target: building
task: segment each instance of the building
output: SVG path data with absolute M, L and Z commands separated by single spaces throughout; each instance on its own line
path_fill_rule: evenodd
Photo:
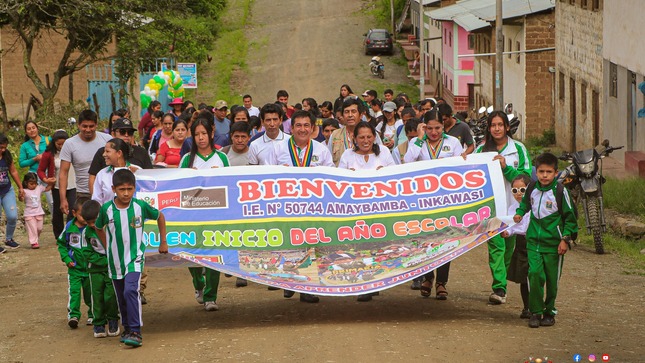
M 515 137 L 523 140 L 527 137 L 541 135 L 543 131 L 553 128 L 554 106 L 553 102 L 554 76 L 552 72 L 555 65 L 555 23 L 554 6 L 551 0 L 504 0 L 503 5 L 503 29 L 505 54 L 504 59 L 504 103 L 513 103 L 515 113 L 521 121 L 520 128 Z M 466 32 L 467 51 L 458 48 L 452 58 L 458 59 L 463 69 L 472 68 L 472 78 L 465 92 L 459 87 L 459 96 L 467 95 L 470 110 L 494 104 L 495 86 L 495 57 L 496 41 L 495 32 L 496 0 L 463 0 L 430 13 L 430 17 L 447 22 L 451 22 L 460 27 Z M 448 87 L 451 79 L 447 79 Z
M 603 116 L 600 128 L 601 139 L 609 139 L 612 146 L 624 145 L 625 149 L 616 151 L 612 156 L 622 161 L 623 152 L 627 152 L 624 156 L 625 164 L 629 167 L 634 156 L 642 164 L 645 160 L 645 118 L 639 118 L 638 114 L 641 109 L 645 108 L 645 94 L 638 89 L 640 84 L 645 81 L 645 49 L 642 44 L 642 40 L 645 35 L 645 31 L 642 27 L 640 21 L 642 17 L 641 13 L 644 3 L 639 0 L 618 0 L 603 8 L 602 0 L 598 0 L 598 12 L 602 12 L 602 87 L 600 91 L 602 98 L 601 106 Z M 641 111 L 642 116 L 645 111 Z M 641 176 L 643 171 L 641 167 Z
M 601 120 L 603 113 L 603 69 L 603 0 L 557 0 L 556 5 L 556 82 L 555 120 L 556 144 L 564 150 L 571 151 L 590 148 L 598 144 L 603 133 Z M 621 37 L 620 42 L 624 44 L 625 39 Z M 626 54 L 633 54 L 633 50 L 629 50 Z
M 410 11 L 410 16 L 414 38 L 418 41 L 420 32 L 420 14 L 423 13 L 424 36 L 424 50 L 420 59 L 424 64 L 425 92 L 427 96 L 433 95 L 436 90 L 440 89 L 440 83 L 442 79 L 441 72 L 442 66 L 441 62 L 442 56 L 442 44 L 441 39 L 442 35 L 441 22 L 432 19 L 428 17 L 427 12 L 437 8 L 442 4 L 442 0 L 415 0 L 411 2 Z M 416 70 L 412 70 L 411 75 L 417 80 L 420 66 Z M 420 48 L 416 47 L 412 52 L 418 52 Z M 421 10 L 419 1 L 422 1 L 423 11 Z

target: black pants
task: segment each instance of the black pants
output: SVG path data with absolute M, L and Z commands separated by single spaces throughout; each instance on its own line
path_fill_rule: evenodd
M 52 191 L 53 203 L 52 219 L 53 231 L 55 238 L 58 238 L 63 231 L 66 222 L 63 219 L 63 214 L 60 208 L 60 200 L 59 189 L 54 188 Z M 76 199 L 76 189 L 68 189 L 66 193 L 66 197 L 68 201 L 69 209 L 69 213 L 67 217 L 67 221 L 72 220 L 72 209 Z
M 436 269 L 436 282 L 446 284 L 448 281 L 450 266 L 450 262 L 449 262 L 445 264 Z M 433 270 L 424 275 L 426 281 L 431 281 L 435 280 L 435 271 Z

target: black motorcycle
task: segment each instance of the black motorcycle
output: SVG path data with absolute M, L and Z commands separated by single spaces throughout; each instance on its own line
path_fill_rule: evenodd
M 582 202 L 586 223 L 587 233 L 591 233 L 593 237 L 596 253 L 600 254 L 604 254 L 603 235 L 606 231 L 606 223 L 604 213 L 602 186 L 606 180 L 602 174 L 602 159 L 615 150 L 622 149 L 623 146 L 615 147 L 611 147 L 608 140 L 605 140 L 595 148 L 570 153 L 566 152 L 559 158 L 572 163 L 562 171 L 558 178 L 569 191 L 576 203 Z

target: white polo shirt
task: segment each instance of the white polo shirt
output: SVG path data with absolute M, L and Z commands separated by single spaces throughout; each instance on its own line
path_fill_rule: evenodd
M 444 133 L 442 143 L 440 147 L 439 153 L 436 158 L 431 158 L 430 153 L 429 146 L 425 139 L 425 134 L 423 138 L 414 138 L 409 141 L 408 149 L 404 157 L 404 162 L 407 163 L 424 160 L 438 159 L 456 156 L 460 156 L 464 151 L 461 142 L 456 138 Z
M 247 108 L 246 110 L 248 111 L 250 117 L 251 116 L 259 116 L 260 112 L 259 108 L 255 106 L 251 106 L 251 108 Z
M 291 138 L 286 138 L 286 139 L 276 144 L 274 150 L 270 163 L 272 165 L 282 165 L 295 166 L 291 158 L 290 149 L 290 142 Z M 334 166 L 331 154 L 325 145 L 315 140 L 312 140 L 313 150 L 310 166 L 328 166 L 332 167 Z M 302 161 L 305 156 L 306 147 L 303 149 L 297 148 L 298 158 Z
M 112 189 L 112 179 L 114 174 L 117 170 L 129 168 L 131 166 L 137 169 L 137 170 L 142 168 L 127 162 L 125 167 L 119 167 L 107 166 L 99 171 L 96 176 L 94 181 L 93 188 L 93 192 L 91 198 L 92 199 L 97 201 L 101 204 L 103 204 L 114 199 L 115 195 Z
M 275 139 L 271 139 L 265 134 L 252 142 L 250 145 L 248 153 L 249 165 L 271 165 L 270 163 L 273 153 L 273 149 L 277 142 L 280 142 L 289 138 L 280 129 L 279 133 Z
M 368 161 L 365 160 L 365 155 L 358 154 L 352 149 L 345 150 L 340 159 L 338 167 L 346 169 L 363 170 L 373 170 L 395 164 L 389 149 L 385 146 L 379 144 L 380 151 L 379 155 L 372 154 L 368 154 Z

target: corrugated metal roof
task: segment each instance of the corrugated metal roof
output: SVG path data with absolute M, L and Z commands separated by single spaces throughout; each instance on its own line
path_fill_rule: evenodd
M 423 6 L 431 5 L 437 3 L 438 3 L 442 0 L 423 0 L 422 3 Z M 414 2 L 418 4 L 419 2 L 419 0 L 414 0 Z
M 478 29 L 490 26 L 489 22 L 495 20 L 496 14 L 496 0 L 462 0 L 454 4 L 446 7 L 426 12 L 426 15 L 436 20 L 450 20 L 454 21 L 468 31 L 472 31 Z M 503 18 L 508 19 L 529 14 L 540 12 L 555 7 L 555 0 L 505 0 L 503 3 Z

